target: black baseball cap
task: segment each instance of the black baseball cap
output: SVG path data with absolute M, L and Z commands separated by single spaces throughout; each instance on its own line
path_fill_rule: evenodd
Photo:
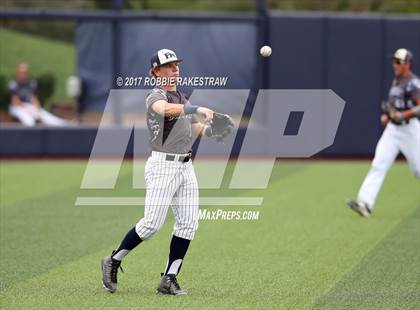
M 152 55 L 151 60 L 151 65 L 150 74 L 152 71 L 152 69 L 163 65 L 166 64 L 174 62 L 180 62 L 184 59 L 179 59 L 174 51 L 167 49 L 161 49 Z

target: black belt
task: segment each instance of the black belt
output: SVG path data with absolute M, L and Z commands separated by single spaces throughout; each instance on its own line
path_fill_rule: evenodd
M 191 158 L 191 154 L 189 154 L 185 156 L 178 156 L 178 161 L 181 162 L 185 163 L 189 161 Z M 167 154 L 165 159 L 168 161 L 175 161 L 176 155 L 173 155 Z
M 410 124 L 409 123 L 411 119 L 406 120 L 402 120 L 404 121 L 397 123 L 399 122 L 395 122 L 392 118 L 391 120 L 391 124 L 392 122 L 393 124 L 398 126 L 406 124 Z

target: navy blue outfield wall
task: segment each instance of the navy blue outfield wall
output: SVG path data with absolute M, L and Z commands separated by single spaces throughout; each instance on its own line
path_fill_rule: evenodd
M 410 49 L 415 56 L 414 71 L 420 74 L 420 16 L 353 15 L 295 14 L 278 13 L 271 16 L 271 43 L 274 52 L 270 59 L 269 88 L 312 89 L 316 88 L 331 89 L 347 102 L 334 144 L 321 153 L 333 155 L 372 154 L 383 129 L 379 122 L 380 112 L 380 101 L 386 98 L 393 76 L 390 58 L 395 50 L 402 47 Z
M 19 126 L 0 128 L 0 156 L 85 156 L 89 156 L 97 133 L 97 128 L 93 127 L 77 128 L 49 128 L 45 127 L 31 128 L 27 128 Z
M 86 157 L 90 156 L 97 136 L 98 128 L 90 126 L 61 128 L 47 127 L 27 128 L 19 126 L 0 127 L 0 157 Z M 119 157 L 124 154 L 130 157 L 134 154 L 137 156 L 144 157 L 149 155 L 151 150 L 148 144 L 148 133 L 147 128 L 136 128 L 134 131 L 132 128 L 115 126 L 107 126 L 101 129 L 101 137 L 106 139 L 106 143 L 96 146 L 95 155 L 107 157 Z M 200 143 L 200 153 L 210 156 L 218 156 L 230 153 L 231 149 L 228 146 L 209 140 L 204 143 Z M 251 150 L 252 154 L 262 156 L 266 155 L 267 145 L 261 145 L 260 135 L 265 135 L 257 129 L 252 129 L 249 133 L 253 138 L 254 149 Z M 236 135 L 236 130 L 228 139 L 226 142 L 231 145 Z M 198 145 L 194 144 L 194 151 Z

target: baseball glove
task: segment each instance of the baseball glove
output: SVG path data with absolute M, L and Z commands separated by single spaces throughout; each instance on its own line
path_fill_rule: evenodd
M 210 136 L 219 142 L 223 141 L 225 137 L 229 135 L 232 131 L 235 125 L 233 120 L 229 115 L 216 112 L 214 112 L 211 127 L 210 126 L 211 130 Z
M 389 116 L 397 111 L 392 105 L 389 101 L 382 101 L 381 106 L 382 111 Z
M 393 122 L 397 124 L 401 124 L 404 120 L 404 117 L 401 111 L 399 111 L 388 101 L 383 101 L 381 105 L 382 110 Z

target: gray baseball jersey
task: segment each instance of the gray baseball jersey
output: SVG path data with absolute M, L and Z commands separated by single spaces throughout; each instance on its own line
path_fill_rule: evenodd
M 193 140 L 191 128 L 191 124 L 197 122 L 195 115 L 185 115 L 178 117 L 171 117 L 163 116 L 155 112 L 152 108 L 153 103 L 159 100 L 164 100 L 170 103 L 188 104 L 188 100 L 182 92 L 178 91 L 166 91 L 159 88 L 155 88 L 146 96 L 147 120 L 147 124 L 149 131 L 149 139 L 152 150 L 168 153 L 184 154 L 189 152 L 192 146 Z
M 389 93 L 389 101 L 395 109 L 400 110 L 406 110 L 416 106 L 416 100 L 420 98 L 420 80 L 415 74 L 411 74 L 406 77 L 396 77 L 393 81 Z

